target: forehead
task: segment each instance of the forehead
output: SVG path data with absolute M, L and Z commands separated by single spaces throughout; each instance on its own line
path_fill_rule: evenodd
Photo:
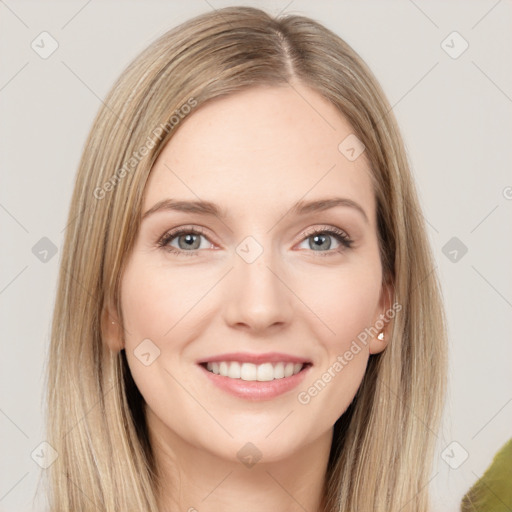
M 261 86 L 211 101 L 195 110 L 183 121 L 154 164 L 146 187 L 143 212 L 162 199 L 206 200 L 221 204 L 238 215 L 249 213 L 256 208 L 262 214 L 303 199 L 308 200 L 326 196 L 342 195 L 364 205 L 370 216 L 374 216 L 374 200 L 369 167 L 364 153 L 354 161 L 349 160 L 339 149 L 339 144 L 354 132 L 349 122 L 320 94 L 304 86 L 280 87 Z

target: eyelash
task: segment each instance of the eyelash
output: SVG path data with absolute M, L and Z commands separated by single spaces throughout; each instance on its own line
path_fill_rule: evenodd
M 314 228 L 305 232 L 304 236 L 301 242 L 317 234 L 326 234 L 331 236 L 337 240 L 341 245 L 342 247 L 333 250 L 323 251 L 311 251 L 314 252 L 318 252 L 320 256 L 330 256 L 341 253 L 343 250 L 352 248 L 353 241 L 345 232 L 337 228 L 331 227 L 326 228 Z M 182 234 L 188 234 L 201 235 L 207 238 L 204 232 L 201 228 L 192 228 L 187 226 L 165 233 L 161 239 L 157 243 L 158 247 L 162 248 L 170 253 L 171 253 L 181 256 L 198 256 L 199 250 L 197 249 L 189 251 L 179 250 L 173 247 L 166 245 L 172 240 Z

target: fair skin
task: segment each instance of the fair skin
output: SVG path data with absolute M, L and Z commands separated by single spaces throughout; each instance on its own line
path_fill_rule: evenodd
M 382 273 L 377 236 L 376 208 L 368 164 L 364 155 L 351 162 L 338 150 L 339 143 L 353 131 L 347 121 L 319 94 L 299 83 L 291 87 L 257 87 L 214 101 L 192 112 L 181 124 L 156 161 L 145 189 L 143 214 L 161 200 L 210 201 L 227 211 L 227 217 L 161 209 L 144 218 L 122 277 L 121 300 L 125 331 L 121 334 L 117 323 L 110 326 L 106 338 L 112 351 L 125 349 L 132 375 L 146 403 L 147 423 L 163 488 L 159 498 L 161 510 L 234 511 L 319 511 L 334 424 L 350 404 L 363 378 L 369 356 L 385 349 L 386 342 L 373 337 L 308 404 L 298 402 L 298 394 L 316 383 L 365 328 L 373 326 L 389 306 L 382 284 Z M 252 400 L 235 396 L 213 385 L 197 362 L 202 358 L 230 352 L 260 353 L 279 352 L 306 357 L 312 364 L 300 386 L 270 399 Z M 289 212 L 293 203 L 335 197 L 350 199 L 365 212 L 347 204 L 300 215 Z M 174 254 L 157 245 L 164 234 L 177 227 L 202 228 L 192 249 L 187 249 L 187 232 L 167 241 L 167 246 L 182 253 Z M 248 236 L 255 239 L 264 251 L 250 264 L 235 251 Z M 145 338 L 160 350 L 160 355 L 146 367 L 133 352 Z M 236 454 L 250 441 L 263 457 L 252 467 L 243 464 Z M 337 227 L 353 241 L 349 248 L 324 230 Z M 316 244 L 313 228 L 324 234 Z

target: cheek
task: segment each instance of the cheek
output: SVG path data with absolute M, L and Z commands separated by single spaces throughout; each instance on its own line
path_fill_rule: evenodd
M 125 342 L 126 356 L 134 379 L 141 393 L 146 397 L 158 397 L 162 391 L 159 387 L 163 381 L 166 386 L 175 384 L 166 370 L 178 366 L 189 339 L 194 337 L 194 328 L 202 323 L 197 319 L 198 305 L 218 278 L 214 270 L 210 269 L 206 272 L 194 272 L 177 266 L 173 270 L 165 259 L 158 263 L 151 262 L 151 258 L 141 252 L 133 256 L 126 268 L 122 278 L 121 297 L 121 305 L 125 327 Z
M 148 257 L 137 255 L 128 264 L 122 277 L 121 304 L 125 326 L 125 351 L 130 371 L 139 391 L 153 410 L 164 411 L 168 406 L 169 393 L 179 393 L 179 387 L 172 378 L 174 362 L 178 362 L 186 339 L 181 329 L 186 326 L 187 314 L 197 302 L 202 288 L 196 289 L 197 283 L 191 282 L 191 273 L 171 272 L 160 265 L 156 265 L 150 262 Z M 172 350 L 168 350 L 169 340 L 172 340 Z
M 132 265 L 127 268 L 123 278 L 123 282 L 121 294 L 122 309 L 128 338 L 132 344 L 145 338 L 154 339 L 156 343 L 162 342 L 194 306 L 198 303 L 205 292 L 205 283 L 204 278 L 190 272 L 170 272 L 168 268 L 160 267 L 135 260 Z
M 368 361 L 370 336 L 367 331 L 372 326 L 378 312 L 381 289 L 381 271 L 377 260 L 367 259 L 365 264 L 348 266 L 327 272 L 322 276 L 320 272 L 316 276 L 316 281 L 324 285 L 313 287 L 303 288 L 302 292 L 306 302 L 320 322 L 315 321 L 316 329 L 316 338 L 321 342 L 322 361 L 302 387 L 297 398 L 299 403 L 303 405 L 305 414 L 311 415 L 324 425 L 332 425 L 341 416 L 352 401 L 363 379 Z
M 381 277 L 380 267 L 369 262 L 365 265 L 352 265 L 336 269 L 322 270 L 311 277 L 298 294 L 308 306 L 312 313 L 321 322 L 314 322 L 319 325 L 316 336 L 324 342 L 324 346 L 330 350 L 342 351 L 355 338 L 375 321 L 379 305 L 381 290 Z

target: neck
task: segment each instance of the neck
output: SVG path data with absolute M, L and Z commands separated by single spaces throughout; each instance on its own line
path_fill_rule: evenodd
M 321 512 L 323 505 L 324 486 L 333 430 L 326 431 L 311 443 L 278 460 L 264 461 L 272 458 L 264 456 L 251 467 L 250 458 L 246 465 L 236 458 L 224 458 L 206 447 L 192 445 L 169 429 L 147 408 L 146 417 L 159 480 L 158 502 L 160 512 L 172 512 L 176 510 L 191 512 L 229 512 L 236 511 L 253 512 L 265 510 L 275 510 L 290 512 Z M 247 448 L 249 454 L 252 448 Z

